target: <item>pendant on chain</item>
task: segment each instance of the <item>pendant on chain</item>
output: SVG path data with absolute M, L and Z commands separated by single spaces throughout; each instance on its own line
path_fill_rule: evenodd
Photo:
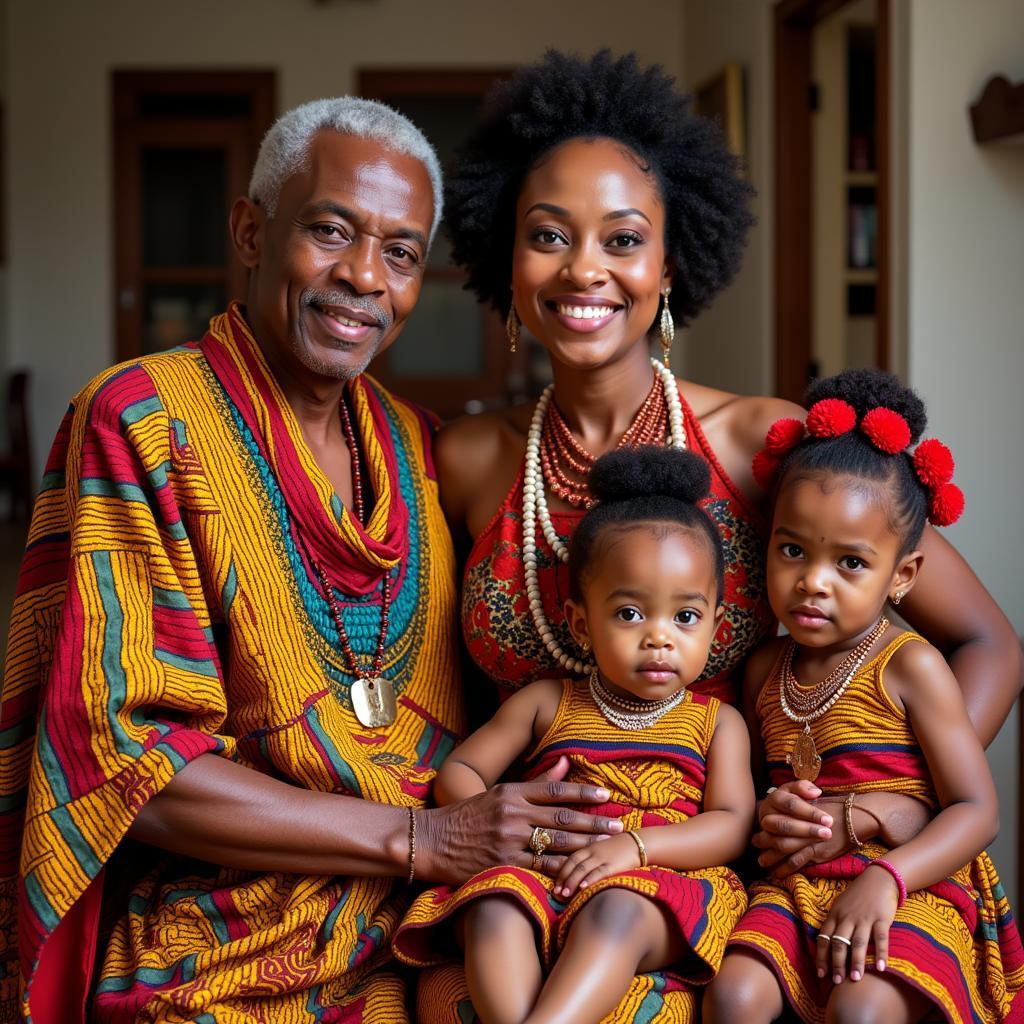
M 356 718 L 364 727 L 373 729 L 390 725 L 395 721 L 397 710 L 394 688 L 391 682 L 383 676 L 357 678 L 350 688 L 350 697 Z
M 814 782 L 820 773 L 822 761 L 816 750 L 815 744 L 809 728 L 809 724 L 805 722 L 803 731 L 799 733 L 790 752 L 785 758 L 793 769 L 796 778 Z

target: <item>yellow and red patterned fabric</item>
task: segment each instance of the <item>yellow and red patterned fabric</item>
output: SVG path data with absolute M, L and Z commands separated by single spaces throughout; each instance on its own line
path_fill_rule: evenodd
M 95 972 L 90 1021 L 389 1022 L 407 1020 L 405 984 L 390 965 L 389 938 L 409 903 L 397 880 L 242 872 L 162 854 L 122 840 L 140 808 L 196 756 L 212 752 L 302 788 L 415 807 L 426 801 L 433 774 L 464 728 L 453 638 L 454 559 L 436 494 L 428 420 L 365 376 L 347 390 L 374 500 L 366 529 L 344 509 L 317 465 L 238 307 L 231 307 L 199 343 L 116 367 L 98 377 L 73 400 L 52 450 L 32 523 L 12 620 L 0 719 L 0 791 L 2 882 L 0 1020 L 83 1021 L 86 993 Z M 379 639 L 382 573 L 391 573 L 393 595 L 383 672 L 395 685 L 399 714 L 390 728 L 365 730 L 351 713 L 349 669 L 324 595 L 309 564 L 310 552 L 328 571 L 353 649 L 368 664 Z
M 669 970 L 638 978 L 623 1006 L 645 1006 L 642 1016 L 623 1009 L 608 1019 L 619 1022 L 687 1020 L 696 1018 L 672 1016 L 683 1006 L 697 1005 L 688 987 L 709 983 L 719 967 L 730 932 L 747 905 L 742 882 L 725 866 L 684 872 L 651 866 L 617 874 L 576 893 L 566 904 L 553 897 L 551 877 L 526 869 L 501 865 L 478 874 L 456 890 L 444 885 L 424 891 L 414 902 L 392 942 L 397 958 L 419 968 L 460 956 L 453 939 L 450 919 L 477 898 L 502 894 L 518 902 L 535 926 L 542 963 L 549 968 L 565 943 L 573 919 L 592 897 L 609 888 L 627 888 L 657 902 L 677 923 L 690 955 Z M 683 822 L 702 810 L 707 756 L 717 717 L 718 700 L 692 695 L 649 728 L 629 733 L 610 724 L 595 705 L 586 682 L 566 680 L 554 721 L 529 757 L 526 774 L 529 779 L 545 773 L 563 755 L 571 762 L 567 781 L 607 787 L 610 801 L 584 810 L 621 819 L 625 830 Z M 422 1019 L 443 1019 L 444 995 L 430 992 L 437 980 L 458 984 L 454 975 L 444 973 L 421 985 L 420 1003 L 437 1007 Z
M 890 930 L 887 971 L 927 995 L 945 1020 L 961 1024 L 1024 1019 L 1024 963 L 1019 934 L 997 874 L 985 852 L 945 881 L 910 894 Z M 925 760 L 904 712 L 887 695 L 883 681 L 885 666 L 900 647 L 923 638 L 904 631 L 859 671 L 840 700 L 809 727 L 823 764 L 816 784 L 828 793 L 901 792 L 935 807 L 937 803 Z M 763 956 L 778 976 L 785 998 L 803 1021 L 821 1024 L 832 985 L 829 978 L 818 979 L 815 971 L 816 936 L 836 897 L 869 863 L 887 853 L 885 846 L 871 841 L 860 849 L 777 882 L 761 881 L 751 887 L 751 905 L 736 929 L 729 944 L 745 947 Z M 781 656 L 755 702 L 772 784 L 792 780 L 792 771 L 785 759 L 801 726 L 788 719 L 780 707 Z
M 522 546 L 523 469 L 488 525 L 476 538 L 465 567 L 461 608 L 464 642 L 475 663 L 495 684 L 502 700 L 520 687 L 541 678 L 557 677 L 563 670 L 553 661 L 534 625 L 526 590 Z M 725 562 L 724 615 L 717 629 L 706 668 L 692 691 L 713 696 L 736 705 L 743 662 L 748 654 L 775 628 L 775 620 L 766 599 L 762 518 L 727 475 L 684 397 L 680 395 L 689 447 L 708 461 L 711 479 L 711 492 L 702 505 L 718 528 L 724 546 Z M 575 650 L 563 610 L 569 595 L 568 567 L 554 555 L 537 524 L 538 580 L 544 612 L 560 647 Z M 551 510 L 551 521 L 558 535 L 567 543 L 584 512 Z

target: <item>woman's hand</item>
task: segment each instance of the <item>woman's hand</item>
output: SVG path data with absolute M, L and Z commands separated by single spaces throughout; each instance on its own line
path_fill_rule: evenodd
M 622 832 L 622 822 L 615 818 L 577 811 L 570 804 L 598 805 L 608 801 L 609 790 L 561 781 L 569 766 L 564 757 L 540 781 L 498 784 L 485 792 L 447 806 L 419 812 L 420 828 L 417 847 L 417 874 L 424 879 L 458 885 L 482 870 L 501 864 L 537 869 L 554 877 L 561 869 L 566 856 L 593 844 L 596 839 Z M 535 826 L 548 830 L 553 840 L 546 852 L 537 859 L 529 847 Z
M 820 862 L 835 856 L 847 846 L 847 840 L 842 830 L 832 828 L 835 821 L 842 818 L 842 801 L 838 800 L 838 819 L 834 813 L 833 801 L 826 798 L 830 810 L 814 803 L 821 795 L 821 790 L 806 780 L 794 780 L 774 789 L 760 803 L 758 809 L 759 829 L 752 838 L 753 845 L 764 852 L 758 858 L 759 864 L 777 877 L 782 877 L 798 870 L 808 862 Z
M 590 845 L 572 854 L 565 859 L 555 879 L 553 892 L 556 897 L 564 900 L 572 897 L 578 889 L 585 888 L 605 878 L 641 867 L 638 846 L 631 836 L 619 835 Z
M 842 983 L 849 965 L 849 978 L 856 983 L 863 977 L 869 942 L 873 941 L 875 949 L 875 966 L 878 971 L 885 971 L 888 952 L 888 936 L 898 905 L 898 889 L 885 870 L 871 871 L 868 867 L 857 877 L 836 900 L 829 915 L 820 927 L 816 945 L 817 976 L 823 979 L 831 968 L 833 983 Z

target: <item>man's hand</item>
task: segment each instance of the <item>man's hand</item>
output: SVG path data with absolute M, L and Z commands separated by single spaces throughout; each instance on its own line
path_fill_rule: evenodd
M 421 878 L 458 885 L 482 870 L 502 864 L 536 869 L 553 876 L 559 873 L 567 855 L 589 847 L 596 839 L 622 832 L 622 822 L 615 818 L 574 810 L 571 804 L 601 805 L 611 796 L 607 789 L 563 782 L 569 763 L 564 757 L 540 780 L 523 783 L 502 783 L 474 797 L 447 806 L 420 812 L 421 830 L 416 862 Z M 537 858 L 528 845 L 537 826 L 547 830 L 553 840 L 544 853 Z

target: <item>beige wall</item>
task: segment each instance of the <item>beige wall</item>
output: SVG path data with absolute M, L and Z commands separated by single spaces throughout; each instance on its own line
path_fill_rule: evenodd
M 928 401 L 932 429 L 952 445 L 958 460 L 958 479 L 967 494 L 967 513 L 948 533 L 1005 609 L 1019 632 L 1024 634 L 1024 568 L 1020 532 L 1024 495 L 1020 445 L 1024 432 L 1024 176 L 1024 145 L 974 145 L 966 108 L 977 99 L 989 76 L 999 71 L 1017 82 L 1024 80 L 1024 21 L 1020 0 L 911 0 L 909 44 L 908 251 L 909 258 L 908 367 L 910 380 Z M 1016 727 L 1009 723 L 989 753 L 1001 794 L 1002 832 L 993 852 L 1003 873 L 1009 875 L 1017 820 Z
M 772 264 L 772 111 L 771 52 L 772 0 L 684 0 L 684 81 L 691 89 L 719 71 L 728 62 L 737 61 L 744 67 L 746 82 L 747 160 L 749 178 L 758 192 L 753 207 L 759 223 L 754 227 L 738 278 L 681 337 L 685 357 L 679 360 L 680 372 L 702 383 L 746 394 L 771 393 L 774 381 L 773 287 Z
M 608 44 L 618 52 L 633 49 L 678 75 L 681 61 L 682 14 L 675 0 L 643 0 L 626 15 L 617 0 L 591 0 L 584 6 L 549 0 L 517 0 L 516 4 L 481 3 L 476 0 L 358 0 L 288 0 L 179 0 L 174 5 L 145 0 L 35 0 L 10 4 L 5 50 L 10 91 L 8 149 L 19 156 L 11 165 L 9 215 L 10 360 L 33 368 L 37 458 L 48 445 L 68 398 L 113 358 L 110 70 L 116 68 L 256 67 L 276 69 L 281 110 L 313 97 L 342 93 L 353 87 L 355 69 L 367 66 L 480 66 L 513 64 L 534 58 L 546 45 L 587 52 Z

